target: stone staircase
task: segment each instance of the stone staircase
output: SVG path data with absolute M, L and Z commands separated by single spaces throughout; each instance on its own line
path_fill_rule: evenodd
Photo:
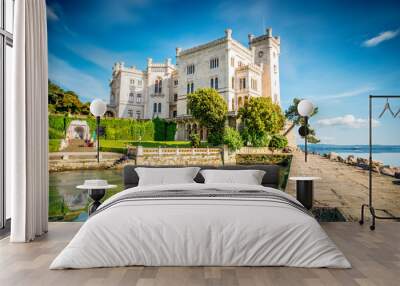
M 84 140 L 76 139 L 72 139 L 71 141 L 70 139 L 68 146 L 64 149 L 61 151 L 66 152 L 95 152 L 97 148 L 93 147 L 86 147 L 85 144 Z

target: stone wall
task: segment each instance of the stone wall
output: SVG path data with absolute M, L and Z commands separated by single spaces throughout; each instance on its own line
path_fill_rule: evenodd
M 179 166 L 200 165 L 209 165 L 218 166 L 223 164 L 221 155 L 215 154 L 209 154 L 211 155 L 203 154 L 199 154 L 195 155 L 182 155 L 178 156 L 174 155 L 153 155 L 143 156 L 137 157 L 135 161 L 136 165 L 151 166 L 161 166 L 166 165 L 164 166 L 170 165 L 174 166 L 175 165 Z
M 185 166 L 190 165 L 223 165 L 223 151 L 218 148 L 145 148 L 138 146 L 133 152 L 134 154 L 136 165 L 144 165 L 148 166 L 153 165 L 181 165 Z

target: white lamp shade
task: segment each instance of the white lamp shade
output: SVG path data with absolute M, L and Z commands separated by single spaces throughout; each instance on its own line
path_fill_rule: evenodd
M 100 117 L 104 115 L 107 107 L 105 102 L 100 99 L 96 99 L 92 101 L 90 105 L 90 111 L 93 115 L 97 117 L 100 116 Z
M 314 110 L 314 106 L 312 102 L 308 100 L 304 100 L 300 101 L 297 108 L 298 112 L 301 116 L 307 117 L 311 115 L 312 114 Z

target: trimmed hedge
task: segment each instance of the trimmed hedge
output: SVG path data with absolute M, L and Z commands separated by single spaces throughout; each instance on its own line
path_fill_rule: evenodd
M 166 140 L 169 141 L 174 140 L 176 129 L 176 123 L 157 118 L 153 120 L 138 120 L 115 118 L 103 118 L 100 124 L 105 130 L 105 134 L 99 138 L 110 140 L 154 141 L 152 140 L 162 141 Z M 49 115 L 49 138 L 54 139 L 60 139 L 64 138 L 65 128 L 68 128 L 72 120 L 82 120 L 87 122 L 89 126 L 91 134 L 95 131 L 96 127 L 95 117 L 91 116 L 86 117 L 55 115 Z
M 49 139 L 49 152 L 58 152 L 61 144 L 61 139 Z
M 105 146 L 101 146 L 101 143 L 100 145 L 100 151 L 103 152 L 110 152 L 123 154 L 127 154 L 127 148 L 125 147 L 113 147 Z
M 137 146 L 140 145 L 144 147 L 154 148 L 163 147 L 171 147 L 188 148 L 192 147 L 189 141 L 140 141 L 118 140 L 106 140 L 102 139 L 100 142 L 100 147 L 121 148 L 127 148 L 127 145 L 133 146 Z M 207 144 L 206 144 L 201 143 L 206 147 Z

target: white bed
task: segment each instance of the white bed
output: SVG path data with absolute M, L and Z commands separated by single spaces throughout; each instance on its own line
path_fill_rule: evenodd
M 203 184 L 193 183 L 158 186 L 141 186 L 125 190 L 110 198 L 101 205 L 98 212 L 86 222 L 68 245 L 51 264 L 50 269 L 108 267 L 135 265 L 156 266 L 277 266 L 351 268 L 350 264 L 341 252 L 323 230 L 315 219 L 294 205 L 274 199 L 229 196 L 225 197 L 201 197 L 181 196 L 153 198 L 144 198 L 124 200 L 122 198 L 147 192 L 163 192 L 175 190 L 206 193 L 211 189 L 219 191 L 262 191 L 269 196 L 283 197 L 295 204 L 299 204 L 294 198 L 278 190 L 261 186 L 232 184 Z

